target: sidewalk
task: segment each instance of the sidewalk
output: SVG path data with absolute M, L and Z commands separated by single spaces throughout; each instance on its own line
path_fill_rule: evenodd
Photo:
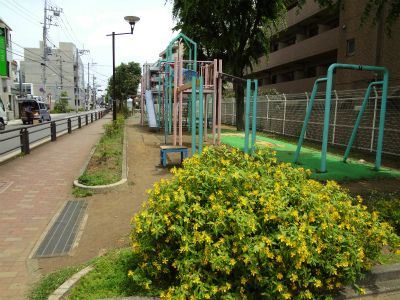
M 35 149 L 28 155 L 14 159 L 0 166 L 0 299 L 25 299 L 30 284 L 38 278 L 39 272 L 37 260 L 29 259 L 32 250 L 45 229 L 54 216 L 66 201 L 72 198 L 71 194 L 73 179 L 77 177 L 91 149 L 99 139 L 103 130 L 103 124 L 110 122 L 111 114 L 102 119 L 62 137 L 58 138 L 56 142 L 45 144 Z

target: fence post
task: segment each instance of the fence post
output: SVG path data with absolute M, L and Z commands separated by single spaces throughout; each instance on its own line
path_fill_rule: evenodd
M 91 115 L 91 123 L 93 123 L 93 113 L 89 114 Z
M 68 133 L 71 134 L 72 128 L 71 124 L 71 120 L 69 117 L 67 121 L 68 129 Z
M 24 128 L 20 130 L 20 139 L 21 149 L 21 153 L 25 154 L 29 154 L 30 153 L 29 140 L 29 133 L 27 129 L 25 128 Z
M 370 148 L 370 152 L 373 152 L 373 147 L 375 135 L 376 123 L 377 106 L 378 100 L 378 94 L 376 90 L 376 89 L 375 85 L 373 88 L 374 92 L 374 99 L 375 97 L 374 106 L 373 117 L 372 130 L 371 137 Z
M 51 135 L 51 141 L 56 141 L 56 125 L 55 121 L 52 121 L 50 125 Z
M 308 92 L 305 92 L 306 98 L 306 113 L 309 105 L 309 97 Z M 307 130 L 304 135 L 305 140 L 307 137 Z
M 233 125 L 235 125 L 235 114 L 236 116 L 235 111 L 235 101 L 232 101 L 232 108 L 231 123 Z
M 88 124 L 88 114 L 86 114 L 85 117 L 85 122 L 87 126 Z
M 266 122 L 266 126 L 265 130 L 268 131 L 268 126 L 271 127 L 270 128 L 269 130 L 271 131 L 271 128 L 272 126 L 269 126 L 270 124 L 268 123 L 270 123 L 269 120 L 269 109 L 270 101 L 268 95 L 266 95 L 267 103 L 267 107 Z
M 285 135 L 285 129 L 286 117 L 286 113 L 287 99 L 285 94 L 284 93 L 282 94 L 284 98 L 284 110 L 283 119 L 282 134 Z
M 95 119 L 96 121 L 97 119 L 97 112 L 94 113 Z
M 337 92 L 338 91 L 334 90 L 335 98 L 336 101 L 335 102 L 334 114 L 333 123 L 333 127 L 332 140 L 332 144 L 335 144 L 335 136 L 336 130 L 337 116 L 338 100 L 339 100 L 338 97 Z

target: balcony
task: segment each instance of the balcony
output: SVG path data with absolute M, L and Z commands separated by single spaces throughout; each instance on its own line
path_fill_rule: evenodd
M 258 64 L 253 67 L 253 73 L 259 72 L 267 69 L 271 69 L 280 66 L 292 63 L 306 58 L 311 57 L 338 49 L 339 28 L 337 27 L 328 31 L 294 44 L 276 51 L 269 54 L 268 63 L 266 55 L 260 58 Z

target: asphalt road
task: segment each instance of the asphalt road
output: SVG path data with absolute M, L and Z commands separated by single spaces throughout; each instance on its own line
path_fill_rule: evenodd
M 4 131 L 0 131 L 0 157 L 20 148 L 21 143 L 20 138 L 20 133 L 22 128 L 28 128 L 29 136 L 29 143 L 32 144 L 43 140 L 50 137 L 50 122 L 46 122 L 42 124 L 33 125 L 23 125 L 21 120 L 14 120 L 9 122 Z M 64 114 L 51 114 L 52 121 L 56 121 L 56 131 L 58 136 L 62 131 L 67 131 L 67 118 L 70 117 L 71 121 L 72 128 L 77 127 L 78 125 L 78 120 L 77 116 L 82 115 L 90 112 L 86 112 L 77 114 L 76 113 Z M 82 127 L 85 123 L 85 119 L 83 116 L 82 121 Z M 90 124 L 90 115 L 88 120 Z

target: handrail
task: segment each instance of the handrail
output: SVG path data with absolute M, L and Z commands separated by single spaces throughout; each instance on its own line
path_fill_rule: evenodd
M 101 118 L 110 110 L 104 109 L 78 114 L 80 115 L 67 116 L 57 120 L 44 122 L 43 123 L 31 125 L 0 131 L 0 145 L 7 141 L 18 139 L 18 142 L 13 142 L 17 145 L 7 145 L 4 150 L 0 150 L 0 157 L 6 154 L 14 151 L 20 148 L 21 149 L 20 153 L 26 154 L 30 154 L 30 145 L 39 141 L 50 138 L 52 142 L 57 140 L 55 139 L 64 132 L 71 133 L 73 129 L 78 129 L 85 125 L 88 125 Z M 31 136 L 47 130 L 50 133 L 44 134 L 39 134 L 39 136 Z M 14 135 L 5 137 L 6 135 L 15 132 L 19 133 Z M 56 130 L 60 128 L 60 131 Z

